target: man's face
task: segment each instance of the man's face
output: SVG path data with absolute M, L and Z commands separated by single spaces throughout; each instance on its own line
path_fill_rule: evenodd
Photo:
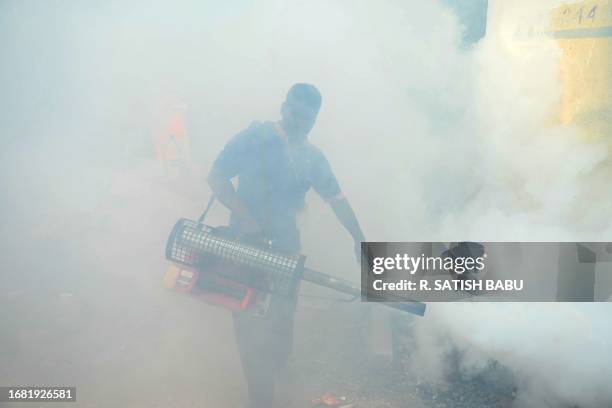
M 289 99 L 284 102 L 281 109 L 282 121 L 283 130 L 287 133 L 288 138 L 293 141 L 297 141 L 305 139 L 308 134 L 315 124 L 318 111 L 299 101 Z

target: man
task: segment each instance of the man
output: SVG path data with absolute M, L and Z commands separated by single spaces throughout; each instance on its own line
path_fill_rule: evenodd
M 231 211 L 230 227 L 242 237 L 258 235 L 265 236 L 276 250 L 297 253 L 300 249 L 300 238 L 295 216 L 304 208 L 305 193 L 312 187 L 329 203 L 340 222 L 354 238 L 356 254 L 360 253 L 360 243 L 365 240 L 359 224 L 349 203 L 343 195 L 329 164 L 322 152 L 307 141 L 307 135 L 314 126 L 321 104 L 321 95 L 314 85 L 299 83 L 291 87 L 281 108 L 281 118 L 279 122 L 256 123 L 232 138 L 215 161 L 208 178 L 209 185 L 220 201 Z M 249 408 L 269 408 L 273 407 L 274 376 L 287 360 L 292 344 L 294 314 L 296 302 L 272 296 L 266 319 L 259 318 L 243 313 L 235 313 L 234 318 L 237 343 L 249 390 Z M 236 191 L 231 182 L 232 177 L 238 177 L 238 186 Z

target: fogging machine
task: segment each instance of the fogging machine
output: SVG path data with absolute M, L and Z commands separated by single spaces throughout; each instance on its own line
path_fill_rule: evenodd
M 166 287 L 198 295 L 208 302 L 236 311 L 240 310 L 249 311 L 255 314 L 264 315 L 271 295 L 293 298 L 298 295 L 301 280 L 303 280 L 350 295 L 356 300 L 361 294 L 360 288 L 351 282 L 304 267 L 306 256 L 295 254 L 287 254 L 273 249 L 267 244 L 256 245 L 238 240 L 223 227 L 215 228 L 201 223 L 206 213 L 197 221 L 181 218 L 172 229 L 166 247 L 166 257 L 172 264 L 164 279 Z M 424 316 L 426 304 L 398 298 L 401 302 L 385 302 L 380 304 L 417 315 Z

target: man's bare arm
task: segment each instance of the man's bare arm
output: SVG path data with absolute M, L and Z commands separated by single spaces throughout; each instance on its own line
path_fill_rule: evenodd
M 344 227 L 351 235 L 355 244 L 355 252 L 358 260 L 361 260 L 361 242 L 366 240 L 356 216 L 348 200 L 341 194 L 340 195 L 328 200 L 328 202 L 332 208 L 337 218 Z
M 252 233 L 259 232 L 260 228 L 252 214 L 236 193 L 231 180 L 220 173 L 213 168 L 210 172 L 207 179 L 209 186 L 220 202 L 230 210 L 234 214 L 242 220 L 243 233 Z

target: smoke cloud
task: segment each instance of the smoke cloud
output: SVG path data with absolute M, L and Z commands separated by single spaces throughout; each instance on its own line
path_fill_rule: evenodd
M 134 390 L 160 395 L 179 388 L 185 395 L 203 385 L 194 376 L 203 368 L 228 376 L 203 381 L 220 393 L 193 395 L 218 406 L 240 406 L 240 370 L 232 343 L 231 319 L 220 311 L 171 297 L 160 288 L 165 264 L 162 245 L 174 221 L 181 216 L 197 218 L 210 194 L 203 178 L 226 140 L 255 120 L 276 120 L 285 93 L 294 82 L 315 83 L 323 95 L 323 106 L 310 140 L 325 152 L 370 241 L 435 241 L 606 240 L 610 224 L 606 177 L 599 169 L 607 155 L 607 147 L 597 142 L 585 143 L 574 128 L 556 126 L 555 117 L 561 92 L 558 74 L 560 50 L 552 41 L 535 41 L 528 47 L 519 47 L 504 24 L 487 27 L 487 37 L 469 47 L 462 46 L 463 26 L 451 8 L 433 1 L 245 1 L 117 2 L 25 1 L 4 1 L 0 6 L 0 40 L 5 62 L 1 67 L 4 183 L 3 211 L 8 219 L 2 235 L 3 249 L 0 299 L 8 333 L 0 384 L 44 382 L 51 378 L 77 384 L 93 402 L 115 386 L 115 396 L 105 402 L 138 406 Z M 442 381 L 449 349 L 462 350 L 461 370 L 472 376 L 493 360 L 505 365 L 516 379 L 521 407 L 561 406 L 600 407 L 611 404 L 611 329 L 608 304 L 436 304 L 415 326 L 414 366 L 422 379 Z M 324 203 L 312 193 L 300 221 L 309 266 L 357 281 L 351 241 Z M 185 182 L 172 183 L 155 157 L 153 136 L 167 106 L 183 105 L 191 142 L 192 171 Z M 227 211 L 216 205 L 207 222 L 225 223 Z M 177 352 L 181 347 L 204 355 L 197 361 Z M 317 325 L 316 319 L 302 320 L 304 336 Z M 35 322 L 44 317 L 55 323 L 32 332 Z M 19 365 L 12 356 L 31 356 Z M 203 343 L 217 353 L 201 353 Z M 190 406 L 191 401 L 175 401 L 176 406 Z M 45 363 L 37 369 L 32 355 Z M 168 372 L 180 374 L 170 382 Z

